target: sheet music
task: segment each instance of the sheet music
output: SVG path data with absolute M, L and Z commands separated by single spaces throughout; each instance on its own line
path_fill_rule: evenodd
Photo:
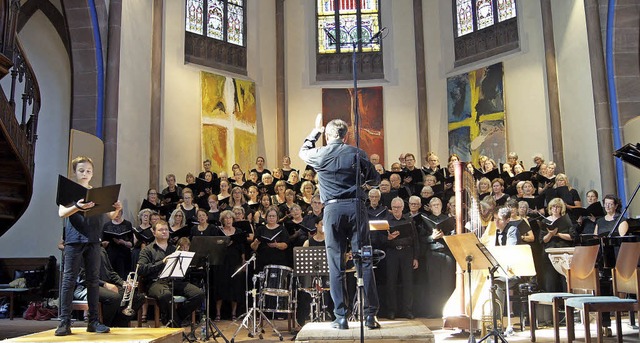
M 175 251 L 175 252 L 167 256 L 167 261 L 163 270 L 159 276 L 159 279 L 162 279 L 170 277 L 173 278 L 183 278 L 196 252 L 182 251 Z

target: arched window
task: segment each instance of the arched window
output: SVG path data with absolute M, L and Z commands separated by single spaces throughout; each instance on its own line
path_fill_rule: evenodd
M 455 62 L 456 66 L 467 64 L 473 62 L 505 52 L 517 49 L 519 45 L 516 5 L 516 0 L 452 0 L 453 5 Z
M 246 75 L 246 0 L 187 0 L 185 12 L 185 61 L 201 65 Z
M 379 0 L 316 0 L 317 39 L 316 60 L 316 80 L 350 80 L 352 76 L 352 53 L 356 48 L 359 69 L 358 74 L 358 79 L 383 79 L 384 75 L 381 43 L 378 39 L 370 40 L 374 35 L 380 31 L 381 26 L 380 21 Z

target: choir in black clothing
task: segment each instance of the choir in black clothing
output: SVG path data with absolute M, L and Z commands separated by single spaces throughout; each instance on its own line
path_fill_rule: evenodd
M 160 194 L 154 189 L 149 190 L 139 215 L 139 226 L 131 227 L 131 235 L 122 246 L 133 251 L 129 270 L 121 270 L 124 275 L 133 268 L 141 250 L 153 242 L 151 223 L 152 213 L 156 212 L 169 217 L 170 244 L 184 237 L 223 235 L 233 237 L 224 266 L 214 268 L 211 288 L 217 317 L 223 317 L 221 303 L 230 302 L 232 319 L 237 315 L 237 305 L 245 296 L 244 276 L 231 279 L 230 274 L 254 251 L 257 257 L 255 273 L 262 271 L 267 264 L 293 267 L 293 248 L 307 242 L 314 244 L 315 225 L 322 216 L 322 208 L 312 170 L 302 170 L 302 181 L 288 157 L 284 157 L 282 168 L 265 169 L 264 157 L 257 157 L 255 168 L 245 175 L 238 165 L 234 165 L 232 179 L 227 179 L 225 172 L 214 173 L 206 160 L 204 166 L 205 170 L 198 176 L 207 182 L 198 180 L 183 187 L 177 183 L 173 174 L 166 175 L 167 186 Z M 383 177 L 379 187 L 370 187 L 367 205 L 369 220 L 388 219 L 395 225 L 404 220 L 414 226 L 407 241 L 395 241 L 394 234 L 371 231 L 373 247 L 387 251 L 387 260 L 381 262 L 375 272 L 381 298 L 381 314 L 394 315 L 440 317 L 445 302 L 455 287 L 455 262 L 442 236 L 453 233 L 440 231 L 438 225 L 450 217 L 447 211 L 453 204 L 453 162 L 460 159 L 453 154 L 444 168 L 439 166 L 439 157 L 432 153 L 425 158 L 426 166 L 417 167 L 415 155 L 407 153 L 387 171 L 376 162 L 376 169 Z M 515 154 L 509 154 L 506 164 L 499 165 L 490 158 L 481 158 L 479 168 L 466 164 L 476 179 L 481 204 L 480 209 L 483 230 L 493 220 L 499 208 L 507 206 L 512 212 L 508 227 L 517 227 L 516 239 L 518 243 L 529 244 L 534 254 L 537 276 L 532 281 L 545 291 L 561 291 L 565 289 L 564 280 L 553 268 L 544 252 L 545 247 L 572 246 L 581 234 L 599 234 L 610 231 L 616 217 L 615 210 L 619 205 L 613 196 L 605 198 L 604 217 L 585 213 L 578 192 L 572 188 L 566 175 L 555 173 L 555 164 L 544 162 L 541 156 L 536 156 L 534 168 L 527 172 Z M 404 301 L 397 307 L 390 296 L 398 286 L 403 288 Z M 402 199 L 402 208 L 399 219 L 392 214 L 394 198 Z M 592 190 L 587 193 L 587 206 L 598 203 L 597 192 Z M 625 235 L 629 225 L 623 220 L 616 234 Z M 235 226 L 235 222 L 246 222 L 247 232 Z M 127 231 L 104 226 L 106 232 Z M 117 247 L 119 241 L 109 237 L 110 245 Z M 388 264 L 402 261 L 397 267 L 388 268 Z M 541 223 L 545 217 L 556 226 Z

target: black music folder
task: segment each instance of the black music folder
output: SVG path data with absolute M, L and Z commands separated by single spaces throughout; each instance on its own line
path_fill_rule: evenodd
M 92 216 L 113 211 L 113 204 L 117 202 L 121 185 L 119 184 L 88 189 L 81 185 L 59 174 L 56 204 L 58 205 L 69 206 L 73 205 L 79 200 L 84 199 L 84 202 L 94 202 L 95 206 L 88 210 L 80 212 L 86 217 Z
M 303 230 L 305 232 L 315 232 L 316 228 L 315 227 L 311 228 L 305 227 L 307 226 L 302 225 L 302 223 L 296 223 L 292 221 L 286 221 L 285 220 L 284 225 L 289 233 L 291 235 L 297 231 L 299 230 Z
M 587 217 L 592 215 L 595 217 L 601 217 L 605 215 L 605 213 L 602 205 L 600 202 L 596 202 L 592 204 L 585 208 L 577 208 L 571 209 L 571 211 L 580 216 L 585 216 Z
M 415 231 L 414 226 L 412 221 L 408 221 L 394 226 L 390 226 L 389 228 L 389 232 L 392 233 L 398 231 L 400 232 L 398 237 L 396 238 L 404 238 L 408 237 L 408 238 L 412 237 L 412 231 Z
M 496 168 L 495 168 L 488 172 L 484 173 L 482 170 L 474 168 L 474 170 L 473 174 L 474 178 L 478 180 L 484 177 L 488 178 L 491 181 L 496 178 L 500 177 L 500 173 L 498 169 Z
M 242 232 L 245 236 L 253 233 L 253 230 L 251 224 L 248 220 L 245 220 L 241 221 L 234 221 L 233 224 L 234 227 Z
M 456 222 L 455 217 L 448 217 L 441 221 L 437 222 L 429 218 L 424 214 L 420 214 L 424 221 L 430 228 L 439 230 L 446 234 L 448 234 L 455 230 L 456 226 Z
M 275 239 L 281 234 L 283 230 L 281 230 L 279 231 L 270 237 L 268 237 L 263 235 L 256 237 L 259 241 L 266 243 L 271 243 L 275 242 Z
M 103 241 L 105 241 L 115 239 L 123 239 L 129 234 L 133 231 L 131 230 L 125 230 L 127 231 L 119 232 L 103 231 Z

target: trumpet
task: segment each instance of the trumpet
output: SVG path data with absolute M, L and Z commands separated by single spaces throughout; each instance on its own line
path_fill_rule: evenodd
M 130 272 L 124 284 L 125 287 L 123 297 L 121 301 L 121 306 L 128 306 L 122 310 L 122 313 L 127 316 L 132 316 L 134 312 L 132 308 L 133 304 L 135 290 L 138 285 L 137 279 L 138 275 L 139 264 L 137 264 L 135 272 Z

